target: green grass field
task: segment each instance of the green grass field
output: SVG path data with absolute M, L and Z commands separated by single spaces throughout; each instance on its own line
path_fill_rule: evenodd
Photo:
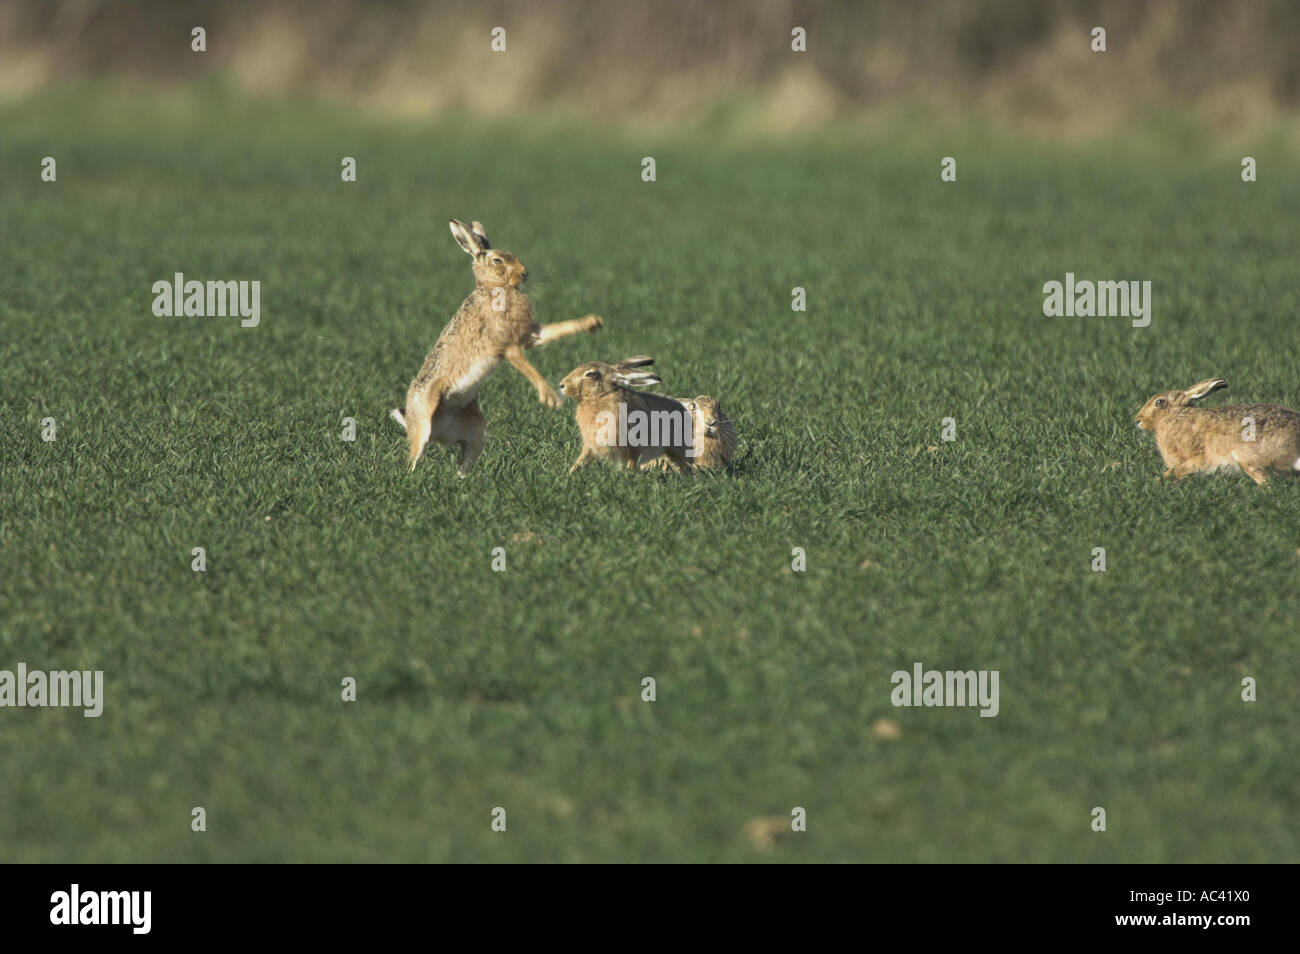
M 1299 481 L 1259 488 L 1243 475 L 1164 482 L 1154 442 L 1132 420 L 1151 393 L 1221 374 L 1231 388 L 1209 400 L 1300 404 L 1295 167 L 1260 153 L 1260 182 L 1243 185 L 1237 158 L 1197 150 L 1020 149 L 978 135 L 952 142 L 750 146 L 538 132 L 352 124 L 316 110 L 214 102 L 197 118 L 176 107 L 50 99 L 0 108 L 1 668 L 103 669 L 107 697 L 99 720 L 69 709 L 0 709 L 0 861 L 1294 861 L 1300 851 Z M 403 434 L 387 417 L 473 280 L 445 221 L 481 219 L 494 241 L 528 263 L 540 321 L 601 313 L 605 329 L 530 354 L 552 383 L 581 362 L 651 352 L 669 393 L 715 393 L 737 423 L 741 444 L 734 475 L 624 474 L 598 467 L 566 477 L 579 445 L 572 409 L 546 410 L 521 375 L 504 365 L 483 388 L 489 442 L 470 480 L 456 479 L 452 451 L 437 447 L 407 476 Z M 1066 275 L 1154 282 L 1153 323 L 1135 330 L 1125 318 L 1043 318 L 1041 286 Z M 925 668 L 1000 670 L 1000 714 L 891 706 L 891 672 Z M 262 319 L 154 317 L 151 284 L 181 271 L 190 279 L 260 279 Z M 762 848 L 746 825 L 806 807 L 809 829 Z M 958 157 L 958 183 L 939 182 L 940 156 Z M 358 183 L 340 182 L 341 157 L 357 157 Z M 791 287 L 807 288 L 808 312 L 791 312 Z M 45 155 L 58 159 L 56 184 L 38 178 Z M 207 832 L 190 831 L 191 807 L 207 809 Z M 507 833 L 489 830 L 494 806 L 508 810 Z M 640 181 L 644 155 L 656 157 L 658 182 Z M 644 676 L 657 679 L 657 702 L 639 701 Z M 343 677 L 356 677 L 358 701 L 340 701 Z M 1106 833 L 1090 830 L 1094 805 L 1108 810 Z M 1258 702 L 1241 701 L 1245 676 L 1258 679 Z M 943 417 L 957 419 L 957 441 L 939 440 Z M 1095 546 L 1106 547 L 1108 572 L 1090 570 Z M 505 547 L 508 570 L 491 572 L 492 548 Z M 57 442 L 41 441 L 42 418 L 56 418 Z M 791 572 L 792 547 L 806 549 L 807 571 Z M 356 442 L 341 441 L 343 416 L 357 419 Z M 190 570 L 194 546 L 206 548 L 207 572 Z

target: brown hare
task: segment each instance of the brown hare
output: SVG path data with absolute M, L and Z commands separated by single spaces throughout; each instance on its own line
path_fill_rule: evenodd
M 693 467 L 707 469 L 723 469 L 729 466 L 734 456 L 736 445 L 736 431 L 733 423 L 723 411 L 718 400 L 708 395 L 701 395 L 693 399 L 680 399 L 684 407 L 691 413 L 694 427 L 695 455 L 692 459 Z
M 542 326 L 537 323 L 523 287 L 529 272 L 515 254 L 492 249 L 482 224 L 476 221 L 468 226 L 453 218 L 449 224 L 454 238 L 472 258 L 476 286 L 444 328 L 409 388 L 404 409 L 389 412 L 406 430 L 409 443 L 408 471 L 414 469 L 429 440 L 460 447 L 458 475 L 467 476 L 481 451 L 485 436 L 485 423 L 476 398 L 483 382 L 503 358 L 525 375 L 535 388 L 541 402 L 557 409 L 563 401 L 524 355 L 524 351 L 570 335 L 594 331 L 604 324 L 597 315 Z
M 1139 411 L 1136 420 L 1138 427 L 1153 432 L 1166 469 L 1163 476 L 1179 478 L 1195 473 L 1241 469 L 1259 484 L 1267 483 L 1269 471 L 1296 472 L 1300 467 L 1300 413 L 1274 404 L 1231 405 L 1206 408 L 1192 407 L 1193 403 L 1228 385 L 1225 379 L 1214 378 L 1204 380 L 1187 389 L 1162 392 L 1149 399 Z
M 733 423 L 722 410 L 718 400 L 708 395 L 701 395 L 695 398 L 673 398 L 691 414 L 693 447 L 687 454 L 694 469 L 713 470 L 727 469 L 733 459 L 736 446 L 736 431 Z M 661 457 L 641 466 L 652 468 L 661 468 L 667 465 L 667 458 Z
M 583 442 L 580 454 L 568 473 L 586 466 L 598 458 L 633 471 L 641 464 L 666 456 L 681 473 L 691 474 L 691 464 L 688 457 L 689 419 L 683 406 L 671 398 L 659 394 L 638 392 L 629 389 L 662 383 L 657 374 L 635 370 L 653 363 L 653 358 L 641 356 L 627 359 L 613 366 L 598 361 L 581 364 L 561 381 L 561 393 L 578 401 L 576 416 Z

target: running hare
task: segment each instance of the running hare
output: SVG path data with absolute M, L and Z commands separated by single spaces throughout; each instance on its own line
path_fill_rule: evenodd
M 1267 404 L 1234 405 L 1204 408 L 1190 406 L 1194 402 L 1228 385 L 1225 379 L 1215 378 L 1202 381 L 1185 390 L 1166 391 L 1151 397 L 1139 411 L 1136 420 L 1139 428 L 1154 432 L 1156 443 L 1167 469 L 1163 475 L 1181 478 L 1191 473 L 1241 469 L 1259 484 L 1266 484 L 1269 471 L 1296 471 L 1300 462 L 1300 413 L 1277 405 Z
M 576 333 L 593 332 L 604 324 L 598 315 L 541 326 L 537 323 L 523 287 L 529 272 L 516 255 L 491 248 L 483 226 L 475 220 L 470 227 L 453 218 L 449 224 L 454 238 L 472 258 L 476 286 L 441 333 L 409 389 L 404 409 L 389 412 L 406 430 L 409 443 L 408 471 L 414 469 L 430 438 L 442 444 L 460 445 L 459 475 L 463 477 L 471 470 L 482 448 L 485 436 L 485 422 L 476 400 L 482 383 L 503 358 L 532 382 L 542 403 L 558 409 L 563 401 L 527 359 L 524 351 Z

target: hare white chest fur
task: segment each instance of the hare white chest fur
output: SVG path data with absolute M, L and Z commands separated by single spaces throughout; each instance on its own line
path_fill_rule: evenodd
M 473 361 L 470 366 L 449 388 L 444 398 L 445 403 L 452 408 L 462 408 L 475 401 L 483 382 L 499 363 L 500 359 L 493 356 L 481 356 Z

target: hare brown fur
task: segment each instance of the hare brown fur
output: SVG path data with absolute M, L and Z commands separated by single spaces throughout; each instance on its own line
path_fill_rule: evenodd
M 733 423 L 723 411 L 718 400 L 708 395 L 701 395 L 692 399 L 679 399 L 691 414 L 694 426 L 695 456 L 691 459 L 694 467 L 707 469 L 722 469 L 729 466 L 734 456 L 736 445 L 736 431 Z
M 1267 484 L 1269 472 L 1295 472 L 1300 464 L 1300 413 L 1275 404 L 1231 405 L 1205 408 L 1192 406 L 1196 401 L 1228 385 L 1221 377 L 1202 381 L 1185 390 L 1164 391 L 1151 397 L 1138 412 L 1136 420 L 1138 427 L 1152 432 L 1166 468 L 1164 476 L 1178 478 L 1194 473 L 1241 469 L 1259 484 Z
M 589 465 L 593 460 L 602 459 L 628 470 L 635 470 L 640 465 L 664 456 L 682 473 L 691 474 L 692 466 L 687 456 L 689 419 L 684 408 L 679 402 L 660 394 L 639 392 L 630 389 L 661 383 L 659 375 L 637 370 L 654 362 L 650 357 L 635 357 L 611 366 L 600 361 L 581 364 L 561 381 L 561 393 L 578 401 L 576 416 L 583 442 L 581 452 L 568 473 Z
M 686 453 L 694 469 L 719 470 L 728 468 L 734 456 L 736 445 L 736 433 L 734 425 L 722 409 L 718 400 L 706 394 L 693 398 L 674 398 L 691 414 L 693 450 Z M 642 466 L 661 467 L 666 465 L 666 459 L 662 457 Z

